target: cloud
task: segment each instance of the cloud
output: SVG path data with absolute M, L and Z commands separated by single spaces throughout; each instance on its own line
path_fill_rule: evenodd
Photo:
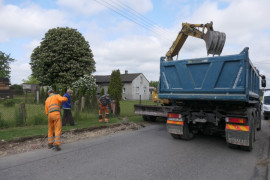
M 104 46 L 97 47 L 95 50 L 97 60 L 97 72 L 103 72 L 111 70 L 109 69 L 120 67 L 122 73 L 124 69 L 131 69 L 135 72 L 141 72 L 145 73 L 148 79 L 158 79 L 159 67 L 159 57 L 165 54 L 177 36 L 178 33 L 181 29 L 181 22 L 200 23 L 214 22 L 214 29 L 226 33 L 227 37 L 226 43 L 223 51 L 223 55 L 240 53 L 244 47 L 249 46 L 250 48 L 250 57 L 253 63 L 258 66 L 263 74 L 268 71 L 270 65 L 264 66 L 257 63 L 258 59 L 265 60 L 269 59 L 270 53 L 268 49 L 270 42 L 269 34 L 270 22 L 265 22 L 264 18 L 270 16 L 268 9 L 270 2 L 266 0 L 252 1 L 251 0 L 245 1 L 241 0 L 239 1 L 225 1 L 227 4 L 223 7 L 221 9 L 219 3 L 224 1 L 206 1 L 200 5 L 198 5 L 195 11 L 189 13 L 192 15 L 184 19 L 179 17 L 182 21 L 177 21 L 175 25 L 172 29 L 166 29 L 169 33 L 168 37 L 169 41 L 163 39 L 155 34 L 152 34 L 155 40 L 142 36 L 134 38 L 126 37 L 122 37 L 114 41 L 107 42 Z M 202 57 L 206 56 L 206 49 L 204 41 L 193 37 L 189 37 L 181 50 L 179 54 L 179 59 Z M 187 5 L 185 8 L 185 14 L 189 14 L 187 10 L 193 11 Z M 257 13 L 249 13 L 251 12 L 259 12 Z
M 161 55 L 164 55 L 164 52 L 161 52 L 162 47 L 159 40 L 157 38 L 150 36 L 135 36 L 129 35 L 131 36 L 120 38 L 116 40 L 110 41 L 100 46 L 95 47 L 93 50 L 95 56 L 97 72 L 96 74 L 102 75 L 111 74 L 112 70 L 119 69 L 123 74 L 126 69 L 131 73 L 141 73 L 145 74 L 146 78 L 158 80 L 159 72 L 159 60 Z
M 233 54 L 239 54 L 246 46 L 250 47 L 250 58 L 254 64 L 262 73 L 269 74 L 269 80 L 270 78 L 268 59 L 270 55 L 269 46 L 270 48 L 270 22 L 264 19 L 270 16 L 270 11 L 267 10 L 270 5 L 270 0 L 243 0 L 193 1 L 168 0 L 160 1 L 164 10 L 161 15 L 165 13 L 169 10 L 175 14 L 175 18 L 167 21 L 172 21 L 173 27 L 167 27 L 161 28 L 157 26 L 152 26 L 147 29 L 144 29 L 135 23 L 118 15 L 97 2 L 105 2 L 104 0 L 80 0 L 76 1 L 66 0 L 58 0 L 57 4 L 60 9 L 44 9 L 33 4 L 22 7 L 11 5 L 3 5 L 0 0 L 0 18 L 9 17 L 10 22 L 6 21 L 1 24 L 0 35 L 0 42 L 11 38 L 24 37 L 31 39 L 34 37 L 37 40 L 29 42 L 23 48 L 26 54 L 21 59 L 20 63 L 25 63 L 29 57 L 34 47 L 38 44 L 39 40 L 50 27 L 61 26 L 71 26 L 78 29 L 83 35 L 89 43 L 93 52 L 96 63 L 97 74 L 102 75 L 109 74 L 115 69 L 119 69 L 123 74 L 126 69 L 131 73 L 136 73 L 140 72 L 144 74 L 148 80 L 158 80 L 159 76 L 159 62 L 160 56 L 164 56 L 172 44 L 181 28 L 181 22 L 198 23 L 205 23 L 213 21 L 214 25 L 214 29 L 226 33 L 227 38 L 222 55 Z M 179 54 L 179 59 L 183 59 L 201 57 L 206 57 L 206 52 L 205 43 L 200 39 L 189 36 Z M 119 10 L 124 11 L 130 7 L 139 13 L 149 13 L 156 10 L 150 0 L 106 0 L 106 2 L 117 6 Z M 28 75 L 32 74 L 29 67 L 24 66 L 28 71 Z
M 31 73 L 31 69 L 29 63 L 23 63 L 19 61 L 20 62 L 16 61 L 18 62 L 14 61 L 16 62 L 11 63 L 10 67 L 11 69 L 11 84 L 21 84 L 23 79 L 28 79 L 28 77 Z
M 2 4 L 0 0 L 0 17 L 1 21 L 0 36 L 0 42 L 7 41 L 12 38 L 20 38 L 29 37 L 27 38 L 38 36 L 42 33 L 45 33 L 49 29 L 56 26 L 63 25 L 65 22 L 64 18 L 66 18 L 64 14 L 57 10 L 45 10 L 34 4 L 30 4 L 26 7 L 21 7 L 9 4 L 7 5 Z

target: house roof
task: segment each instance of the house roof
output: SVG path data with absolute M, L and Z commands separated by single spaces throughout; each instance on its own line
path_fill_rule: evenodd
M 10 85 L 10 82 L 8 78 L 0 78 L 0 82 L 4 83 L 6 85 Z
M 130 73 L 128 74 L 121 74 L 122 83 L 130 83 L 137 77 L 141 74 L 143 73 Z M 110 81 L 110 75 L 97 75 L 93 77 L 97 78 L 96 79 L 96 83 L 98 84 L 103 83 L 109 83 Z

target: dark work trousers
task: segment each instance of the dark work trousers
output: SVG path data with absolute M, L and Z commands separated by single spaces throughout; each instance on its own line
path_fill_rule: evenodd
M 69 120 L 70 125 L 73 126 L 74 125 L 74 121 L 72 116 L 71 109 L 63 109 L 64 111 L 62 121 L 62 127 L 63 125 L 64 127 Z

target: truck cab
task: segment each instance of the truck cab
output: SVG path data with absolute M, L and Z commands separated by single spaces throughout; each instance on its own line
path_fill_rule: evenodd
M 265 120 L 267 120 L 270 116 L 270 91 L 265 91 L 263 96 L 262 103 L 262 112 Z

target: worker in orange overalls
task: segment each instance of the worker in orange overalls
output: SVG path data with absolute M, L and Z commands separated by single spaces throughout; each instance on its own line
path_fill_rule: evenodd
M 105 113 L 105 117 L 104 120 L 107 124 L 109 120 L 108 118 L 109 116 L 109 111 L 111 104 L 111 100 L 108 94 L 106 94 L 102 96 L 98 99 L 99 107 L 99 122 L 102 122 L 103 118 L 103 114 Z
M 68 101 L 68 98 L 66 97 L 62 97 L 62 96 L 58 94 L 54 94 L 54 92 L 53 90 L 49 90 L 48 93 L 49 97 L 46 99 L 45 104 L 45 111 L 48 117 L 48 147 L 49 149 L 53 148 L 55 151 L 59 151 L 61 150 L 60 145 L 61 144 L 60 139 L 62 125 L 60 111 L 60 106 L 63 101 Z M 53 131 L 55 131 L 55 137 L 53 137 Z

